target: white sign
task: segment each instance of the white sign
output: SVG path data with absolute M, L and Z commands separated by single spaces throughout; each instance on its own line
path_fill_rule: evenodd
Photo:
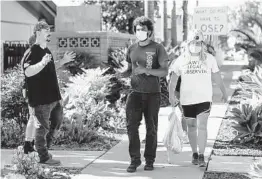
M 228 26 L 227 28 L 228 20 L 228 7 L 202 7 L 198 8 L 195 8 L 194 13 L 193 20 L 194 18 L 194 27 L 202 31 L 204 35 L 226 35 L 228 32 Z

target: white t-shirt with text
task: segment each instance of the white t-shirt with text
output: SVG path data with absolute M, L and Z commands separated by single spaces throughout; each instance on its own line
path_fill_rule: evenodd
M 181 76 L 180 99 L 181 105 L 189 105 L 196 104 L 204 102 L 212 102 L 212 97 L 213 93 L 212 84 L 211 73 L 215 73 L 219 71 L 219 69 L 215 58 L 210 54 L 206 53 L 206 61 L 201 61 L 198 56 L 192 56 L 190 55 L 186 56 L 182 54 L 172 65 L 169 69 L 174 72 L 179 76 Z

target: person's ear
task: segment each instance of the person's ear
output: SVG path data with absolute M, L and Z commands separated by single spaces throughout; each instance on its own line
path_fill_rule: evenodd
M 148 31 L 148 36 L 149 38 L 152 37 L 153 32 L 152 31 Z

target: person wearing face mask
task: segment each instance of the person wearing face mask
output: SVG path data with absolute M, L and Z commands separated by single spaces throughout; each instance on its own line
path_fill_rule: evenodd
M 129 153 L 131 160 L 131 162 L 126 172 L 136 172 L 137 167 L 141 165 L 140 142 L 139 133 L 138 129 L 143 116 L 144 116 L 146 127 L 146 136 L 144 156 L 146 163 L 143 169 L 149 171 L 154 169 L 153 165 L 155 161 L 157 144 L 158 114 L 160 107 L 160 77 L 166 77 L 168 73 L 168 56 L 163 45 L 157 43 L 152 40 L 153 30 L 153 22 L 148 18 L 143 16 L 136 19 L 133 24 L 134 31 L 138 41 L 130 46 L 127 51 L 126 59 L 128 63 L 128 69 L 120 75 L 123 77 L 131 77 L 131 92 L 128 97 L 126 107 L 127 130 L 129 139 Z
M 60 60 L 55 64 L 53 57 L 50 51 L 47 47 L 47 44 L 50 40 L 50 27 L 47 23 L 43 21 L 39 21 L 34 28 L 34 34 L 36 41 L 30 48 L 22 62 L 22 69 L 25 76 L 26 95 L 30 108 L 30 115 L 34 115 L 36 119 L 35 125 L 36 129 L 35 134 L 35 146 L 40 159 L 40 163 L 50 165 L 59 165 L 61 161 L 52 159 L 52 155 L 47 152 L 57 131 L 60 127 L 63 119 L 63 109 L 61 101 L 61 96 L 56 73 L 56 68 L 60 67 L 64 64 L 74 60 L 75 56 L 73 52 L 70 53 L 66 52 L 63 59 Z
M 228 97 L 226 91 L 216 60 L 211 54 L 205 52 L 203 40 L 203 35 L 201 31 L 196 30 L 191 34 L 187 48 L 183 54 L 170 66 L 170 71 L 173 72 L 170 80 L 169 89 L 169 96 L 171 105 L 175 106 L 179 103 L 176 97 L 175 92 L 176 85 L 179 77 L 181 77 L 180 96 L 180 103 L 182 106 L 184 116 L 187 124 L 188 130 L 188 134 L 189 142 L 191 146 L 193 154 L 192 157 L 192 164 L 202 167 L 206 166 L 204 155 L 205 150 L 207 141 L 207 124 L 210 111 L 212 103 L 212 98 L 213 94 L 212 89 L 212 79 L 217 83 L 221 90 L 223 96 L 222 98 L 225 103 Z M 213 78 L 210 78 L 212 74 Z

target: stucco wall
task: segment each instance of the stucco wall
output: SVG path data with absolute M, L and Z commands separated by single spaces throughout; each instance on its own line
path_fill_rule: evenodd
M 55 19 L 55 30 L 56 32 L 63 31 L 100 31 L 102 26 L 101 21 L 102 17 L 101 16 L 101 6 L 97 5 L 94 5 L 90 6 L 75 6 L 61 7 L 57 7 L 57 16 Z
M 2 1 L 1 4 L 1 40 L 6 41 L 6 40 L 13 41 L 28 41 L 29 37 L 31 36 L 33 32 L 33 28 L 36 23 L 38 19 L 34 16 L 17 2 L 15 1 Z

